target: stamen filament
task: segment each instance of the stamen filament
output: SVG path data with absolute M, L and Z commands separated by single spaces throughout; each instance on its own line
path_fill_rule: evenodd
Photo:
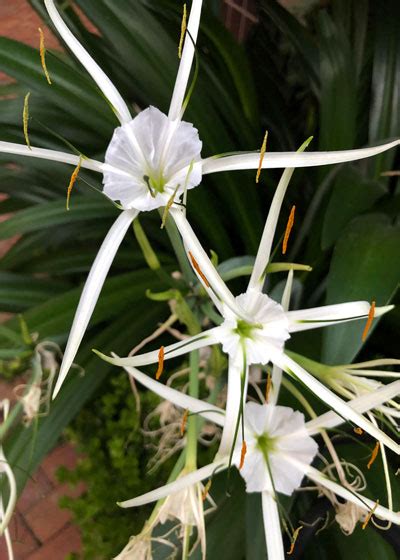
M 362 336 L 362 342 L 366 341 L 367 336 L 372 324 L 374 318 L 376 302 L 372 301 L 367 320 Z
M 368 514 L 362 526 L 362 530 L 365 530 L 377 508 L 379 504 L 379 500 L 377 500 L 375 505 L 374 506 Z
M 41 28 L 39 26 L 38 30 L 40 35 L 40 52 L 41 64 L 48 83 L 50 85 L 52 84 L 50 76 L 46 65 L 46 61 L 45 58 L 46 54 L 45 41 L 44 34 Z
M 181 34 L 178 49 L 178 55 L 179 59 L 181 59 L 184 40 L 187 28 L 187 9 L 186 2 L 183 6 L 183 13 L 181 27 Z
M 187 408 L 184 412 L 182 419 L 180 430 L 180 434 L 182 438 L 183 437 L 185 430 L 189 413 L 189 411 Z
M 208 281 L 206 277 L 200 268 L 200 267 L 192 253 L 189 251 L 188 253 L 193 267 L 199 275 L 205 284 L 208 288 L 210 287 L 210 283 Z
M 368 470 L 370 469 L 372 465 L 375 461 L 377 457 L 379 450 L 380 445 L 379 441 L 377 441 L 373 450 L 369 461 L 367 465 Z
M 292 228 L 293 228 L 294 222 L 295 212 L 296 206 L 293 206 L 290 213 L 285 232 L 282 247 L 282 254 L 286 254 L 288 242 Z
M 159 380 L 163 372 L 164 368 L 164 346 L 161 346 L 158 355 L 158 368 L 156 374 L 156 380 Z
M 29 138 L 28 126 L 29 116 L 29 98 L 31 94 L 29 91 L 24 98 L 23 117 L 23 129 L 25 140 L 27 145 L 30 150 L 32 149 L 31 146 Z
M 244 464 L 245 458 L 247 451 L 247 445 L 245 441 L 243 441 L 242 444 L 240 461 L 239 468 L 239 470 L 241 470 Z
M 262 167 L 267 145 L 268 131 L 266 131 L 265 134 L 260 152 L 260 157 L 259 164 L 256 176 L 256 184 L 258 184 L 260 178 Z
M 296 542 L 299 534 L 303 527 L 301 524 L 293 533 L 291 545 L 289 550 L 287 553 L 287 555 L 292 555 L 294 551 Z
M 80 171 L 82 163 L 82 156 L 80 156 L 79 161 L 77 166 L 73 172 L 70 179 L 69 185 L 67 190 L 66 209 L 69 210 L 69 205 L 71 193 Z
M 180 184 L 177 184 L 176 188 L 175 188 L 173 193 L 169 199 L 166 206 L 165 207 L 162 218 L 161 229 L 165 228 L 165 223 L 168 216 L 169 211 L 174 202 L 175 197 L 180 186 Z

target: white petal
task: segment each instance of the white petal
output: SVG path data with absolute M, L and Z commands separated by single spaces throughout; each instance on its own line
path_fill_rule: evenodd
M 396 381 L 394 382 L 382 387 L 374 392 L 366 394 L 360 397 L 353 399 L 347 403 L 349 407 L 361 414 L 377 407 L 400 394 L 400 381 Z M 320 429 L 329 429 L 337 427 L 344 422 L 343 418 L 334 412 L 331 411 L 319 416 L 319 417 L 309 421 L 306 425 L 310 435 L 318 433 Z
M 167 205 L 173 195 L 178 200 L 185 190 L 194 188 L 201 183 L 201 170 L 200 157 L 202 146 L 197 129 L 190 123 L 182 121 L 172 121 L 154 106 L 141 111 L 134 119 L 115 130 L 105 155 L 105 162 L 110 165 L 111 171 L 104 172 L 104 193 L 113 200 L 120 201 L 124 208 L 134 208 L 144 212 Z M 125 175 L 113 173 L 114 168 L 125 170 Z M 150 191 L 149 184 L 154 180 L 157 186 Z
M 220 426 L 224 425 L 225 414 L 223 410 L 207 402 L 194 398 L 163 384 L 134 368 L 130 367 L 124 367 L 125 371 L 138 382 L 162 398 L 167 400 L 177 406 L 183 409 L 188 410 L 193 413 L 198 414 L 204 418 Z
M 191 352 L 191 351 L 206 347 L 217 343 L 218 339 L 217 334 L 219 327 L 214 328 L 165 347 L 164 348 L 164 358 L 165 360 L 174 358 Z M 128 366 L 137 367 L 157 363 L 159 360 L 159 349 L 143 354 L 138 354 L 131 357 L 122 358 L 118 357 L 113 358 L 97 351 L 96 352 L 102 359 L 114 365 L 123 367 Z
M 226 462 L 221 461 L 219 462 L 214 462 L 174 481 L 159 488 L 143 495 L 117 504 L 124 508 L 137 507 L 159 500 L 182 490 L 211 476 L 215 472 L 226 468 L 227 464 Z
M 72 364 L 89 322 L 103 285 L 117 251 L 128 229 L 139 212 L 132 210 L 122 211 L 110 229 L 95 259 L 82 292 L 72 325 L 60 370 L 56 385 L 53 394 L 53 399 L 57 395 L 66 376 Z
M 25 145 L 15 143 L 0 141 L 0 153 L 4 153 L 31 157 L 64 163 L 77 166 L 80 160 L 79 156 L 58 151 L 33 147 L 30 149 Z M 82 158 L 81 165 L 84 168 L 103 173 L 107 170 L 111 170 L 115 173 L 121 176 L 126 176 L 125 172 L 117 168 L 112 168 L 106 164 L 90 159 Z
M 310 479 L 331 491 L 336 495 L 341 497 L 347 501 L 352 502 L 365 511 L 368 512 L 374 509 L 374 514 L 378 517 L 392 522 L 395 524 L 400 525 L 400 513 L 392 511 L 382 506 L 376 506 L 376 502 L 365 497 L 355 491 L 351 491 L 337 483 L 331 480 L 326 476 L 322 474 L 316 469 L 308 465 L 307 470 L 307 475 Z
M 184 47 L 175 84 L 172 98 L 168 115 L 171 120 L 175 120 L 180 118 L 185 95 L 195 52 L 195 48 L 193 42 L 196 44 L 200 22 L 202 6 L 202 0 L 193 0 L 187 28 L 188 32 L 185 39 Z
M 349 420 L 394 451 L 395 453 L 400 454 L 400 445 L 395 442 L 385 433 L 377 428 L 363 416 L 352 408 L 345 402 L 324 385 L 316 379 L 298 364 L 286 355 L 279 355 L 277 352 L 272 361 L 289 373 L 292 372 L 301 382 L 330 407 L 337 412 L 344 418 Z
M 241 317 L 244 315 L 243 310 L 239 308 L 235 301 L 234 297 L 219 275 L 197 238 L 194 232 L 186 218 L 180 210 L 175 208 L 171 208 L 170 213 L 174 220 L 187 249 L 192 254 L 215 294 L 235 313 Z M 208 293 L 210 292 L 200 275 L 200 279 Z
M 264 158 L 262 168 L 285 168 L 310 167 L 354 161 L 370 157 L 378 154 L 395 147 L 400 144 L 399 139 L 386 144 L 374 147 L 352 150 L 325 152 L 309 152 L 305 153 L 289 152 L 268 152 Z M 224 156 L 214 156 L 203 160 L 203 174 L 234 170 L 258 169 L 260 157 L 259 152 L 250 152 L 236 155 Z
M 330 326 L 337 323 L 347 322 L 354 320 L 367 318 L 371 307 L 370 303 L 363 301 L 352 302 L 293 311 L 286 313 L 290 323 L 290 332 L 295 332 L 317 328 Z M 378 317 L 393 309 L 393 304 L 388 306 L 376 307 L 374 317 Z
M 6 477 L 8 482 L 9 492 L 7 506 L 4 511 L 4 515 L 1 516 L 0 523 L 0 536 L 1 536 L 9 524 L 14 511 L 17 499 L 17 491 L 16 480 L 13 472 L 3 453 L 0 447 L 0 481 L 3 473 Z
M 216 457 L 221 458 L 230 453 L 234 440 L 236 426 L 241 404 L 242 394 L 242 380 L 244 382 L 243 401 L 246 400 L 248 376 L 248 364 L 244 372 L 244 363 L 243 354 L 239 345 L 239 347 L 234 358 L 229 357 L 227 392 L 226 409 L 224 421 L 224 426 L 218 451 Z M 243 375 L 246 377 L 243 379 Z
M 280 523 L 280 519 L 278 505 L 272 492 L 262 492 L 262 504 L 264 527 L 267 549 L 267 553 L 268 559 L 275 560 L 285 560 L 285 555 L 283 545 L 282 533 Z
M 79 61 L 86 69 L 115 110 L 118 117 L 121 123 L 128 122 L 131 120 L 131 114 L 125 102 L 114 85 L 108 77 L 79 42 L 74 36 L 68 28 L 55 7 L 53 0 L 45 0 L 45 6 L 54 25 L 67 45 L 75 55 Z

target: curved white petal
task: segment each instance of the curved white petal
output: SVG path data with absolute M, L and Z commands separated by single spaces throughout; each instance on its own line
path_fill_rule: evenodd
M 5 153 L 15 155 L 20 155 L 64 163 L 77 166 L 80 160 L 80 157 L 76 155 L 53 150 L 34 147 L 28 148 L 28 146 L 16 143 L 0 141 L 0 153 Z M 128 174 L 124 171 L 98 161 L 90 159 L 82 158 L 81 161 L 81 167 L 89 169 L 101 173 L 107 171 L 111 171 L 122 176 L 127 176 Z
M 129 122 L 132 118 L 128 107 L 120 94 L 114 85 L 108 77 L 79 42 L 70 31 L 57 10 L 53 0 L 45 0 L 45 5 L 49 15 L 54 25 L 67 45 L 75 55 L 79 61 L 85 68 L 113 107 L 121 123 Z
M 311 466 L 307 466 L 307 470 L 306 474 L 308 478 L 346 500 L 355 504 L 362 509 L 367 512 L 374 510 L 374 514 L 378 517 L 392 522 L 398 525 L 400 524 L 400 513 L 392 511 L 382 506 L 378 505 L 378 507 L 374 501 L 369 499 L 354 491 L 351 491 L 330 479 Z
M 175 208 L 171 208 L 170 213 L 174 220 L 187 249 L 194 257 L 201 271 L 207 280 L 211 288 L 220 299 L 224 303 L 240 317 L 248 319 L 244 314 L 243 310 L 239 308 L 235 301 L 235 298 L 221 278 L 202 247 L 188 221 L 180 209 Z M 197 270 L 196 273 L 209 294 L 210 290 Z M 190 263 L 193 267 L 193 262 Z
M 117 251 L 123 239 L 128 228 L 139 212 L 132 210 L 128 210 L 120 213 L 104 240 L 92 266 L 80 298 L 71 329 L 56 385 L 53 394 L 53 399 L 57 395 L 66 376 L 72 364 L 89 322 L 103 285 Z
M 279 367 L 274 364 L 272 370 L 272 385 L 271 390 L 270 401 L 272 404 L 276 404 L 278 399 L 281 384 L 282 376 L 282 371 Z M 293 284 L 294 271 L 290 269 L 287 280 L 282 297 L 281 302 L 282 307 L 286 313 L 289 308 Z
M 217 334 L 219 327 L 214 328 L 165 347 L 164 348 L 164 358 L 165 360 L 174 358 L 191 352 L 192 351 L 211 345 L 216 344 L 218 340 Z M 125 367 L 126 366 L 137 367 L 157 363 L 159 360 L 159 348 L 157 350 L 142 354 L 138 354 L 133 356 L 124 358 L 108 356 L 97 351 L 96 352 L 102 359 L 114 365 Z
M 233 360 L 230 356 L 229 359 L 226 407 L 223 430 L 219 447 L 216 457 L 221 458 L 229 454 L 233 445 L 236 426 L 239 413 L 242 396 L 242 385 L 243 375 L 245 376 L 244 383 L 244 388 L 243 401 L 246 401 L 248 374 L 248 366 L 244 364 L 244 360 L 243 353 L 239 347 L 237 354 Z
M 361 414 L 380 406 L 384 403 L 400 394 L 400 381 L 396 381 L 384 386 L 383 386 L 375 391 L 353 399 L 347 403 L 349 407 Z M 333 411 L 329 411 L 312 420 L 307 423 L 307 429 L 310 435 L 313 435 L 317 433 L 322 429 L 329 429 L 337 427 L 344 422 L 343 418 Z
M 318 307 L 287 312 L 287 316 L 290 325 L 289 332 L 295 332 L 329 326 L 338 323 L 367 318 L 371 308 L 370 302 L 362 301 L 352 302 Z M 393 309 L 394 305 L 389 305 L 375 308 L 374 317 L 378 317 Z
M 195 398 L 185 394 L 159 382 L 145 374 L 134 368 L 125 366 L 124 369 L 129 375 L 148 389 L 152 391 L 162 398 L 183 409 L 188 410 L 192 413 L 198 414 L 204 418 L 220 426 L 224 426 L 224 420 L 225 414 L 223 410 L 207 402 Z
M 288 356 L 283 354 L 276 353 L 273 358 L 273 362 L 287 372 L 292 373 L 311 391 L 316 395 L 330 407 L 337 412 L 344 418 L 349 420 L 394 451 L 396 454 L 400 454 L 400 446 L 386 434 L 381 430 L 377 428 L 362 415 L 355 410 L 319 381 Z
M 285 560 L 285 556 L 280 521 L 278 505 L 274 496 L 272 488 L 271 487 L 271 492 L 262 492 L 262 505 L 264 528 L 267 550 L 267 555 L 268 559 L 277 560 Z
M 385 144 L 374 147 L 353 150 L 349 150 L 325 152 L 309 152 L 305 153 L 287 152 L 268 152 L 264 158 L 262 168 L 285 168 L 310 167 L 341 163 L 359 160 L 373 156 L 400 145 L 400 140 L 396 140 Z M 258 169 L 260 158 L 259 152 L 250 152 L 248 153 L 240 153 L 236 155 L 220 156 L 214 156 L 203 160 L 203 174 L 235 170 Z
M 181 477 L 175 481 L 143 495 L 117 504 L 124 508 L 135 507 L 141 506 L 159 500 L 195 484 L 211 476 L 215 471 L 224 469 L 227 465 L 227 461 L 221 461 L 217 462 L 214 462 L 193 472 Z
M 185 95 L 195 52 L 195 47 L 193 42 L 196 44 L 200 22 L 202 6 L 202 0 L 193 0 L 190 13 L 187 29 L 188 32 L 186 36 L 182 55 L 175 84 L 168 115 L 171 120 L 175 120 L 180 118 Z

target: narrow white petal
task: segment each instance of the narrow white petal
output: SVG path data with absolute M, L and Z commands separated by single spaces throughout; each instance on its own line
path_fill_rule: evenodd
M 278 506 L 275 498 L 271 492 L 262 492 L 262 503 L 263 517 L 268 559 L 275 560 L 284 560 L 285 556 L 279 514 Z
M 334 325 L 334 324 L 367 318 L 371 307 L 370 303 L 363 301 L 352 302 L 306 309 L 293 311 L 288 311 L 287 316 L 290 325 L 289 332 L 295 332 Z M 394 305 L 389 305 L 375 308 L 374 317 L 378 317 L 393 309 Z
M 384 403 L 400 394 L 400 381 L 396 381 L 380 388 L 375 391 L 353 399 L 347 403 L 352 409 L 361 414 L 380 406 Z M 314 419 L 307 422 L 307 429 L 310 435 L 313 435 L 319 432 L 319 430 L 324 428 L 329 429 L 337 427 L 344 422 L 343 418 L 334 412 L 330 411 Z
M 138 213 L 136 210 L 126 210 L 121 213 L 110 229 L 102 244 L 93 264 L 82 292 L 71 329 L 56 385 L 53 394 L 53 399 L 57 395 L 66 376 L 72 364 L 89 322 L 103 285 L 117 251 L 124 237 L 127 230 Z
M 170 213 L 174 220 L 182 238 L 185 246 L 195 259 L 201 271 L 207 280 L 211 288 L 220 299 L 224 303 L 238 315 L 246 319 L 243 315 L 243 310 L 239 308 L 235 301 L 235 298 L 221 278 L 212 263 L 207 254 L 202 247 L 194 232 L 186 218 L 179 208 L 171 208 Z M 200 277 L 204 287 L 210 293 L 202 278 Z
M 282 376 L 282 369 L 274 364 L 272 370 L 272 385 L 270 399 L 271 404 L 277 404 L 281 384 Z M 287 312 L 289 308 L 291 295 L 293 284 L 294 273 L 291 269 L 288 274 L 287 280 L 281 300 L 281 304 L 285 312 Z
M 0 153 L 26 156 L 69 164 L 75 166 L 79 164 L 80 157 L 76 155 L 58 151 L 33 147 L 30 149 L 26 145 L 15 143 L 0 141 Z M 120 175 L 129 175 L 125 172 L 98 161 L 90 159 L 82 158 L 81 163 L 81 167 L 102 173 L 107 170 L 109 170 Z
M 352 422 L 357 426 L 361 428 L 373 437 L 384 444 L 389 448 L 393 450 L 396 454 L 400 454 L 400 446 L 381 430 L 377 428 L 362 415 L 356 411 L 344 401 L 319 381 L 316 379 L 292 359 L 285 355 L 274 353 L 273 362 L 287 372 L 292 372 L 301 382 L 330 407 L 337 412 L 344 418 Z
M 354 161 L 370 157 L 378 154 L 395 147 L 400 144 L 400 140 L 396 140 L 385 144 L 374 147 L 352 150 L 325 152 L 309 152 L 305 153 L 287 152 L 269 152 L 265 155 L 262 168 L 285 168 L 310 167 Z M 259 165 L 260 156 L 259 152 L 251 152 L 247 153 L 240 153 L 236 155 L 224 156 L 214 156 L 203 160 L 203 174 L 235 170 L 257 169 Z
M 181 112 L 189 79 L 195 52 L 195 48 L 193 42 L 196 44 L 200 22 L 202 6 L 202 0 L 193 0 L 190 13 L 187 29 L 188 32 L 186 36 L 182 55 L 175 84 L 168 115 L 171 120 L 175 120 L 181 118 Z
M 227 392 L 226 407 L 224 422 L 224 426 L 218 451 L 216 457 L 219 458 L 229 454 L 233 445 L 236 426 L 239 413 L 242 395 L 242 375 L 245 374 L 243 401 L 246 401 L 248 374 L 248 365 L 245 372 L 244 368 L 243 353 L 239 347 L 237 354 L 233 359 L 229 357 Z
M 338 496 L 357 505 L 359 507 L 365 511 L 368 512 L 374 509 L 374 515 L 382 519 L 390 521 L 398 525 L 400 524 L 400 513 L 389 510 L 389 509 L 379 505 L 376 508 L 376 502 L 365 497 L 354 491 L 350 491 L 321 473 L 316 469 L 308 465 L 306 475 L 310 479 L 331 491 Z M 301 466 L 305 469 L 305 464 Z
M 226 461 L 221 461 L 217 462 L 214 462 L 174 481 L 159 488 L 143 495 L 117 504 L 124 508 L 137 507 L 153 502 L 157 501 L 170 495 L 176 493 L 205 479 L 211 476 L 215 471 L 224 469 L 227 465 Z
M 127 105 L 114 85 L 108 77 L 79 42 L 70 31 L 57 10 L 53 0 L 45 0 L 45 6 L 54 25 L 67 45 L 75 55 L 79 61 L 86 69 L 115 110 L 119 119 L 122 124 L 129 122 L 132 118 Z
M 220 426 L 224 426 L 224 420 L 225 414 L 223 410 L 207 402 L 195 398 L 185 394 L 159 382 L 136 369 L 131 367 L 124 367 L 125 371 L 138 382 L 162 398 L 185 410 L 187 409 L 192 413 L 198 414 L 204 418 Z
M 218 339 L 217 335 L 219 327 L 214 328 L 165 347 L 164 348 L 164 358 L 165 360 L 174 358 L 191 352 L 191 351 L 206 347 L 217 343 Z M 103 359 L 111 364 L 124 367 L 129 366 L 137 367 L 157 363 L 159 360 L 159 348 L 157 350 L 124 358 L 117 357 L 113 358 L 96 351 L 97 354 Z

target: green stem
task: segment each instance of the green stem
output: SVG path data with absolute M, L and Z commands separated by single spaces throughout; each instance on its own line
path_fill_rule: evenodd
M 197 467 L 197 447 L 198 425 L 198 419 L 197 415 L 190 415 L 188 419 L 187 428 L 186 460 L 186 464 L 185 466 L 187 470 L 195 470 Z M 199 351 L 197 350 L 190 353 L 190 362 L 189 385 L 189 395 L 195 398 L 198 398 L 199 390 L 199 382 L 198 378 L 199 368 Z

